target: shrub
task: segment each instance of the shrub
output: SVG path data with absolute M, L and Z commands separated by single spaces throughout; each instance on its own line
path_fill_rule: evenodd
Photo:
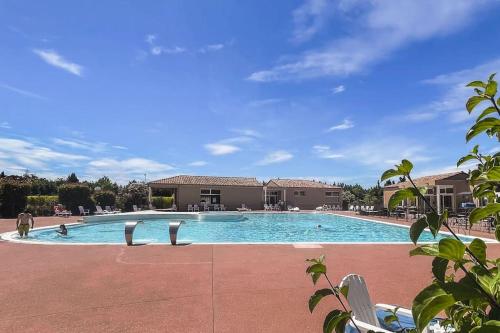
M 99 205 L 103 207 L 108 206 L 114 206 L 116 201 L 116 196 L 113 192 L 109 191 L 100 191 L 94 194 L 94 200 L 97 206 L 98 205 Z
M 53 215 L 53 208 L 58 202 L 58 195 L 33 195 L 27 197 L 27 209 L 35 216 L 48 216 Z
M 4 217 L 14 217 L 26 208 L 27 196 L 29 194 L 30 188 L 29 184 L 25 182 L 7 178 L 3 178 L 0 182 L 0 214 Z
M 64 205 L 67 210 L 71 210 L 72 214 L 79 214 L 78 206 L 83 206 L 92 210 L 94 209 L 94 204 L 91 198 L 90 192 L 90 188 L 86 185 L 78 184 L 65 184 L 58 187 L 59 196 L 59 200 L 62 205 Z
M 152 197 L 152 204 L 155 208 L 160 209 L 170 208 L 172 205 L 173 201 L 173 197 L 161 196 L 154 196 L 156 197 Z
M 137 205 L 138 207 L 142 207 L 147 204 L 148 194 L 148 188 L 145 184 L 132 181 L 120 191 L 119 198 L 119 204 L 121 208 L 127 211 L 133 211 L 133 205 Z

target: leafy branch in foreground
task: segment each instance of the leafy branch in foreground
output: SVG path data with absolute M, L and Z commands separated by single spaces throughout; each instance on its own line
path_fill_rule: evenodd
M 500 332 L 500 258 L 491 259 L 487 258 L 487 245 L 482 239 L 476 238 L 469 244 L 465 244 L 448 223 L 448 212 L 436 210 L 426 196 L 427 189 L 416 185 L 411 175 L 413 164 L 407 160 L 403 160 L 395 168 L 385 171 L 381 178 L 381 182 L 396 177 L 407 179 L 412 187 L 397 190 L 389 200 L 388 207 L 391 211 L 402 201 L 408 199 L 422 200 L 430 211 L 420 216 L 410 227 L 410 238 L 416 246 L 423 231 L 428 228 L 435 238 L 443 227 L 452 236 L 443 238 L 436 244 L 427 244 L 416 247 L 410 251 L 410 256 L 422 255 L 433 257 L 432 266 L 433 281 L 416 296 L 412 305 L 412 314 L 417 332 L 422 332 L 439 313 L 444 312 L 446 316 L 441 325 L 456 332 L 467 333 L 479 333 Z M 469 172 L 469 182 L 472 189 L 472 194 L 478 203 L 486 201 L 486 205 L 480 206 L 472 210 L 469 216 L 470 227 L 482 221 L 490 223 L 495 229 L 495 238 L 500 241 L 500 199 L 497 194 L 500 189 L 500 152 L 490 155 L 481 153 L 477 144 L 469 154 L 459 159 L 457 166 L 467 163 L 475 163 L 475 167 Z M 488 103 L 466 135 L 467 142 L 482 133 L 500 142 L 500 98 L 496 99 L 497 83 L 492 74 L 486 82 L 474 81 L 466 85 L 474 88 L 476 95 L 469 98 L 466 104 L 467 111 L 471 113 L 480 105 Z M 342 332 L 350 320 L 356 329 L 361 332 L 353 318 L 352 312 L 347 309 L 342 299 L 347 297 L 348 291 L 332 284 L 326 273 L 324 258 L 307 260 L 311 264 L 307 269 L 315 285 L 321 276 L 325 276 L 330 288 L 318 290 L 309 300 L 309 308 L 311 312 L 324 297 L 332 295 L 336 297 L 343 309 L 331 311 L 324 320 L 323 333 Z M 395 322 L 403 329 L 397 317 L 397 308 L 385 317 L 386 324 Z
M 384 172 L 381 178 L 382 181 L 395 177 L 406 177 L 413 186 L 395 192 L 389 201 L 389 209 L 393 209 L 404 199 L 417 198 L 423 201 L 431 211 L 419 218 L 410 227 L 410 238 L 416 244 L 424 229 L 428 228 L 435 238 L 443 226 L 453 237 L 440 239 L 438 244 L 423 245 L 411 250 L 410 255 L 424 255 L 434 257 L 432 264 L 433 283 L 420 292 L 413 301 L 412 311 L 417 329 L 420 333 L 439 312 L 445 311 L 447 318 L 444 323 L 452 326 L 458 332 L 496 332 L 500 330 L 500 259 L 487 259 L 485 242 L 477 237 L 468 246 L 457 236 L 448 223 L 448 211 L 440 212 L 436 210 L 425 196 L 426 189 L 417 187 L 411 176 L 413 165 L 409 160 L 403 160 L 400 164 Z M 487 200 L 485 207 L 476 207 L 469 216 L 470 226 L 486 219 L 495 227 L 495 237 L 500 241 L 500 227 L 499 223 L 500 205 L 496 192 L 500 186 L 500 154 L 489 155 L 481 153 L 477 144 L 469 154 L 459 159 L 457 166 L 473 161 L 477 164 L 475 169 L 469 172 L 469 180 L 473 196 L 480 202 Z M 497 92 L 497 83 L 492 74 L 487 82 L 473 81 L 467 85 L 474 88 L 476 95 L 470 98 L 465 105 L 469 114 L 484 101 L 492 105 L 486 107 L 477 118 L 475 123 L 466 134 L 466 142 L 484 132 L 490 137 L 500 140 L 499 99 L 494 99 Z M 463 274 L 456 274 L 459 270 Z

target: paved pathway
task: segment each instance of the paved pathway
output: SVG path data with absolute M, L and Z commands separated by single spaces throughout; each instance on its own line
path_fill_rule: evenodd
M 19 244 L 0 241 L 0 332 L 7 332 L 217 332 L 321 332 L 324 315 L 337 304 L 332 299 L 319 306 L 317 313 L 310 314 L 307 307 L 307 299 L 315 290 L 305 272 L 305 259 L 325 254 L 330 274 L 335 282 L 348 273 L 355 272 L 365 276 L 374 301 L 409 306 L 414 295 L 431 280 L 430 258 L 420 257 L 408 258 L 411 245 L 325 245 L 321 248 L 296 248 L 291 245 L 197 245 L 175 247 L 169 246 L 55 246 Z M 69 222 L 76 219 L 50 218 L 38 218 L 37 226 Z M 13 230 L 16 223 L 12 220 L 0 220 L 0 232 Z M 490 245 L 491 255 L 500 255 L 500 246 Z M 318 289 L 327 285 L 320 281 Z

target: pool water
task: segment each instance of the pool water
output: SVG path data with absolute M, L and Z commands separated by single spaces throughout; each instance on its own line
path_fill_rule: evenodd
M 181 225 L 178 235 L 178 243 L 285 243 L 308 242 L 318 243 L 325 242 L 353 243 L 358 242 L 410 242 L 409 229 L 404 227 L 379 223 L 367 220 L 336 215 L 315 213 L 305 214 L 277 214 L 253 213 L 245 215 L 246 219 L 235 221 L 209 221 L 187 220 Z M 92 223 L 68 226 L 68 236 L 61 236 L 55 232 L 56 228 L 37 230 L 30 232 L 28 240 L 33 241 L 67 243 L 115 243 L 124 244 L 124 221 L 118 222 Z M 134 243 L 169 243 L 169 219 L 145 220 L 143 224 L 138 224 L 135 230 L 134 237 Z M 435 240 L 430 232 L 424 231 L 419 241 L 424 242 L 438 241 L 448 235 L 440 234 Z M 463 241 L 472 241 L 464 236 Z

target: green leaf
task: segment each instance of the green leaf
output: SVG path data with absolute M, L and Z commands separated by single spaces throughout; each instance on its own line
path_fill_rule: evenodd
M 393 322 L 397 321 L 398 319 L 398 317 L 394 314 L 390 314 L 386 316 L 385 315 L 384 320 L 385 324 L 389 325 Z
M 311 273 L 326 273 L 326 267 L 324 264 L 318 263 L 310 266 L 306 269 L 306 273 L 310 274 Z
M 494 113 L 496 112 L 496 108 L 492 106 L 491 106 L 482 111 L 484 112 L 482 112 L 477 118 L 476 121 L 478 121 L 480 120 L 489 114 Z
M 435 316 L 452 305 L 456 302 L 453 296 L 449 294 L 438 285 L 434 283 L 422 290 L 414 299 L 412 308 L 412 312 L 418 332 L 421 332 Z
M 405 159 L 403 159 L 400 165 L 397 166 L 398 171 L 402 173 L 404 175 L 408 175 L 411 171 L 413 169 L 413 165 L 409 160 Z
M 457 163 L 457 167 L 458 167 L 462 164 L 470 160 L 477 159 L 477 157 L 471 154 L 464 156 L 459 159 Z
M 466 108 L 469 113 L 471 113 L 476 106 L 481 102 L 487 100 L 487 98 L 486 97 L 478 96 L 474 96 L 470 98 L 469 99 L 466 104 Z
M 399 171 L 392 169 L 388 169 L 390 170 L 387 170 L 382 174 L 381 181 L 384 181 L 390 178 L 391 178 L 402 175 L 398 172 Z
M 457 262 L 462 260 L 465 253 L 466 246 L 460 241 L 455 239 L 449 238 L 444 238 L 439 241 L 438 247 L 439 249 L 439 257 Z
M 484 323 L 480 326 L 478 326 L 474 328 L 469 332 L 471 333 L 496 333 L 500 332 L 500 321 L 496 320 L 491 320 Z
M 433 256 L 435 257 L 439 255 L 439 251 L 438 246 L 437 244 L 428 244 L 426 245 L 420 246 L 414 249 L 409 252 L 410 256 L 422 255 L 427 256 Z
M 489 81 L 485 89 L 485 94 L 491 96 L 489 97 L 493 97 L 497 92 L 497 82 L 495 81 Z
M 441 217 L 437 214 L 433 212 L 426 214 L 427 222 L 428 225 L 430 230 L 434 237 L 434 239 L 437 235 L 441 227 L 443 221 L 442 217 L 443 215 L 445 220 L 447 217 L 447 212 L 445 211 Z
M 500 241 L 500 223 L 496 225 L 495 230 L 495 237 L 497 241 Z
M 441 282 L 444 282 L 445 276 L 449 261 L 446 259 L 437 257 L 433 259 L 432 266 L 432 271 L 437 280 Z
M 427 221 L 425 216 L 420 218 L 410 226 L 410 238 L 415 245 L 416 245 L 419 238 L 421 234 L 428 225 Z
M 486 86 L 486 84 L 481 81 L 473 81 L 469 83 L 465 86 L 470 87 L 476 87 L 485 88 Z
M 469 222 L 472 224 L 477 223 L 483 219 L 490 216 L 500 213 L 500 203 L 490 203 L 483 207 L 479 207 L 472 210 L 469 216 Z
M 330 333 L 335 329 L 337 333 L 338 332 L 342 332 L 345 330 L 345 326 L 350 317 L 350 313 L 341 311 L 336 309 L 336 310 L 331 311 L 326 317 L 324 321 L 323 328 L 323 332 L 326 333 Z
M 491 73 L 488 79 L 488 81 L 492 81 L 496 75 L 496 73 L 492 73 L 492 75 Z
M 466 135 L 466 140 L 469 141 L 474 137 L 479 134 L 483 132 L 496 126 L 500 126 L 500 119 L 495 118 L 491 117 L 487 117 L 475 123 L 469 130 Z
M 325 297 L 330 295 L 334 295 L 333 291 L 330 289 L 327 288 L 318 290 L 310 297 L 309 302 L 309 309 L 311 313 L 312 313 L 318 303 Z
M 485 264 L 486 262 L 486 247 L 487 247 L 484 241 L 480 239 L 476 238 L 469 244 L 469 249 L 479 261 L 480 263 Z
M 484 174 L 489 181 L 500 182 L 500 166 L 495 166 L 491 168 Z
M 349 287 L 348 285 L 345 285 L 341 287 L 340 290 L 340 291 L 345 298 L 347 298 L 348 297 Z
M 404 200 L 408 198 L 413 198 L 418 195 L 418 189 L 412 188 L 407 188 L 396 191 L 389 200 L 388 206 L 391 210 L 399 204 L 400 204 L 402 200 Z
M 448 294 L 451 294 L 456 301 L 466 301 L 476 299 L 480 299 L 484 297 L 479 290 L 475 286 L 471 284 L 471 280 L 468 278 L 462 278 L 459 283 L 452 281 L 453 282 L 442 283 L 441 286 Z

